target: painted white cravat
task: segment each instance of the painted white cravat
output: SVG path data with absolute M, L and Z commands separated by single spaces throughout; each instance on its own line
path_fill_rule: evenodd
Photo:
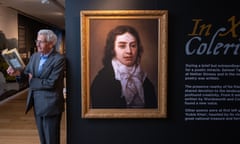
M 118 60 L 114 59 L 112 61 L 113 69 L 114 67 L 115 78 L 121 82 L 122 90 L 122 96 L 125 97 L 126 102 L 128 107 L 143 107 L 144 105 L 144 98 L 143 83 L 146 77 L 146 75 L 141 69 L 139 65 L 135 65 L 131 67 L 128 67 L 120 63 Z

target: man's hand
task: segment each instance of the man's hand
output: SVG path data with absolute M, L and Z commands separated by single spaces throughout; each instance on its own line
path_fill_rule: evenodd
M 13 76 L 20 76 L 20 71 L 18 70 L 14 70 L 10 65 L 7 70 L 6 70 L 8 75 Z
M 30 73 L 28 74 L 29 78 L 29 82 L 32 78 L 32 74 Z

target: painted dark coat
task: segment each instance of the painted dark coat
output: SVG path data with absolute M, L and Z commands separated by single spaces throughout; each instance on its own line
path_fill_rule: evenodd
M 126 108 L 126 102 L 124 98 L 121 93 L 121 85 L 120 81 L 115 79 L 114 72 L 112 65 L 108 65 L 101 69 L 97 75 L 92 83 L 91 88 L 90 94 L 91 96 L 91 107 L 94 108 Z M 145 107 L 143 108 L 157 108 L 157 98 L 155 92 L 154 86 L 153 85 L 148 78 L 146 78 L 143 84 L 145 101 Z

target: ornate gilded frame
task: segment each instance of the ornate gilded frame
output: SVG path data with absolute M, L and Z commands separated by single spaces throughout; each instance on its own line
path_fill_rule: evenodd
M 81 24 L 81 74 L 81 79 L 82 81 L 81 86 L 82 114 L 82 118 L 167 118 L 167 65 L 168 29 L 168 10 L 105 10 L 88 10 L 80 12 Z M 101 22 L 106 20 L 109 21 L 113 20 L 119 22 L 127 20 L 129 21 L 134 20 L 132 21 L 138 20 L 143 21 L 154 20 L 157 24 L 157 29 L 156 33 L 157 37 L 156 46 L 155 48 L 157 53 L 156 63 L 157 63 L 156 67 L 157 79 L 156 77 L 157 89 L 158 103 L 158 107 L 154 109 L 134 109 L 128 108 L 124 109 L 112 108 L 111 109 L 107 108 L 91 108 L 90 103 L 91 103 L 90 94 L 90 90 L 91 78 L 91 68 L 93 64 L 90 62 L 99 61 L 91 58 L 91 52 L 97 50 L 92 48 L 95 43 L 91 43 L 91 38 L 97 37 L 101 38 L 105 31 L 103 29 L 99 32 L 92 30 L 91 26 L 92 20 L 94 23 L 96 19 L 97 26 L 101 27 Z M 103 27 L 108 27 L 108 24 Z M 150 25 L 149 29 L 152 27 Z M 137 25 L 140 23 L 136 23 Z M 100 36 L 97 34 L 101 34 Z M 110 26 L 111 21 L 109 25 Z

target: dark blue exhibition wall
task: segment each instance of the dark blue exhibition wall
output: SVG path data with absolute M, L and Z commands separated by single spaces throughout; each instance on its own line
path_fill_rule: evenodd
M 223 143 L 225 144 L 238 143 L 239 139 L 240 117 L 240 10 L 236 0 L 210 1 L 200 0 L 105 0 L 66 0 L 66 45 L 67 67 L 67 144 L 177 144 L 216 144 Z M 81 69 L 82 51 L 80 12 L 83 10 L 168 10 L 168 15 L 167 70 L 167 118 L 82 118 L 82 80 L 86 78 L 81 77 L 82 67 Z M 101 25 L 104 29 L 109 25 Z M 91 36 L 94 37 L 94 32 L 91 32 Z M 101 35 L 96 34 L 100 39 Z

